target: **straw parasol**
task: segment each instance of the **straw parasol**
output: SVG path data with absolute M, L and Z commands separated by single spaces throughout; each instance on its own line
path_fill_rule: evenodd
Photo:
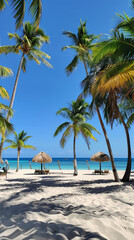
M 43 162 L 44 164 L 44 169 L 45 167 L 45 163 L 46 163 L 52 162 L 52 158 L 47 154 L 45 152 L 41 152 L 37 154 L 32 160 L 32 162 L 34 162 L 41 163 L 41 172 L 42 170 L 42 164 Z
M 99 152 L 95 154 L 90 158 L 92 160 L 90 161 L 95 161 L 100 163 L 100 175 L 101 173 L 101 162 L 109 161 L 110 159 L 108 155 L 102 152 Z
M 2 158 L 0 160 L 1 165 L 2 164 L 4 164 L 4 162 Z

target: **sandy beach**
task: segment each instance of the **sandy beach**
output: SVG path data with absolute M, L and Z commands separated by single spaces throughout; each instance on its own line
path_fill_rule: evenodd
M 127 183 L 114 183 L 112 173 L 105 175 L 94 175 L 91 170 L 80 170 L 78 176 L 74 177 L 73 172 L 68 170 L 64 171 L 52 170 L 49 175 L 34 175 L 34 170 L 20 170 L 17 174 L 14 170 L 10 170 L 6 179 L 5 177 L 1 177 L 0 182 L 0 239 L 5 240 L 9 239 L 20 240 L 24 239 L 37 240 L 43 239 L 52 240 L 86 240 L 90 239 L 109 240 L 130 240 L 134 239 L 134 181 Z M 122 177 L 124 171 L 119 171 L 119 176 Z M 134 173 L 130 177 L 134 179 Z

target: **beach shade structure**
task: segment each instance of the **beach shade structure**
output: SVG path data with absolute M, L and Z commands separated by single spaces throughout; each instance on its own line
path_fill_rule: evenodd
M 102 152 L 99 152 L 95 154 L 90 158 L 91 161 L 95 161 L 100 163 L 100 175 L 102 171 L 101 170 L 101 162 L 109 161 L 110 159 L 108 155 Z
M 0 159 L 0 163 L 3 164 L 4 164 L 4 163 L 3 159 Z
M 44 164 L 44 169 L 45 167 L 45 163 L 48 163 L 52 162 L 52 158 L 47 154 L 45 152 L 41 152 L 37 154 L 32 160 L 32 162 L 34 162 L 41 163 L 41 172 L 42 170 L 42 164 L 43 162 Z

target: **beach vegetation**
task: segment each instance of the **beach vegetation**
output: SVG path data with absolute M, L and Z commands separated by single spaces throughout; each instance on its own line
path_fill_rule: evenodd
M 4 148 L 4 150 L 9 149 L 7 148 L 17 149 L 17 168 L 16 170 L 18 173 L 19 169 L 19 164 L 20 152 L 22 148 L 27 149 L 35 149 L 37 148 L 31 145 L 26 145 L 25 143 L 30 137 L 31 139 L 31 136 L 27 136 L 27 133 L 23 131 L 18 134 L 15 131 L 14 133 L 14 137 L 15 137 L 14 141 L 10 139 L 6 139 L 5 142 L 12 144 Z
M 13 11 L 13 14 L 15 19 L 16 29 L 17 29 L 23 25 L 24 18 L 25 14 L 25 10 L 28 9 L 29 15 L 31 15 L 33 20 L 33 23 L 38 29 L 42 13 L 42 1 L 40 0 L 27 0 L 29 1 L 23 0 L 0 0 L 0 11 L 1 9 L 2 11 L 9 2 Z M 25 7 L 28 6 L 28 8 Z
M 50 56 L 44 52 L 40 50 L 44 42 L 48 44 L 49 38 L 46 34 L 45 34 L 43 30 L 39 28 L 38 29 L 29 22 L 25 22 L 23 25 L 23 32 L 21 36 L 15 33 L 9 33 L 9 39 L 14 39 L 16 43 L 15 45 L 0 46 L 0 54 L 4 54 L 5 53 L 6 55 L 10 53 L 20 54 L 21 52 L 21 58 L 18 69 L 16 77 L 12 94 L 9 107 L 12 108 L 13 106 L 14 101 L 20 73 L 21 69 L 22 69 L 25 73 L 26 69 L 27 60 L 33 60 L 38 64 L 43 63 L 48 67 L 52 67 L 51 64 L 45 58 L 50 59 Z M 0 155 L 2 155 L 2 150 L 4 142 L 2 138 L 1 147 L 1 151 Z M 8 113 L 7 118 L 8 121 L 10 117 Z
M 99 39 L 99 36 L 91 35 L 89 35 L 87 30 L 86 27 L 86 21 L 84 22 L 80 21 L 80 27 L 79 25 L 77 34 L 67 31 L 64 31 L 63 34 L 67 36 L 72 40 L 73 44 L 62 48 L 62 50 L 66 50 L 68 48 L 75 50 L 76 54 L 71 63 L 66 67 L 66 72 L 68 76 L 71 72 L 72 73 L 79 63 L 80 62 L 82 62 L 84 65 L 85 70 L 86 74 L 86 79 L 84 89 L 90 89 L 92 82 L 91 80 L 93 75 L 93 71 L 91 75 L 90 73 L 93 68 L 94 70 L 93 59 L 92 48 L 94 48 L 94 41 L 97 39 Z M 97 104 L 98 100 L 94 101 L 95 107 L 101 127 L 103 131 L 107 146 L 111 161 L 112 165 L 113 173 L 115 181 L 117 182 L 120 180 L 119 179 L 115 165 L 113 155 L 111 146 L 106 130 L 99 108 L 99 105 Z M 86 90 L 85 92 L 92 96 L 91 91 Z
M 96 129 L 95 127 L 85 121 L 90 118 L 89 107 L 89 106 L 82 97 L 82 95 L 80 95 L 75 102 L 74 100 L 69 107 L 70 108 L 61 108 L 57 113 L 57 114 L 62 116 L 65 118 L 70 120 L 63 123 L 57 128 L 54 134 L 54 136 L 56 136 L 65 129 L 65 130 L 60 141 L 60 145 L 63 149 L 70 136 L 73 134 L 73 146 L 74 162 L 73 160 L 74 166 L 74 175 L 78 175 L 77 165 L 76 154 L 76 138 L 81 134 L 86 142 L 87 145 L 90 150 L 90 146 L 89 139 L 91 138 L 96 141 L 97 141 L 95 137 L 93 136 L 92 131 L 97 131 L 95 132 L 99 133 Z

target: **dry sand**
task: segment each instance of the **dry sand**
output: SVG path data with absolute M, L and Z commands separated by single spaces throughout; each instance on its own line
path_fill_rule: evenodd
M 79 170 L 79 175 L 75 177 L 72 175 L 74 171 L 51 171 L 49 175 L 38 176 L 33 174 L 34 170 L 21 170 L 17 173 L 12 169 L 8 174 L 7 180 L 5 177 L 0 177 L 0 239 L 5 240 L 9 239 L 18 240 L 26 239 L 24 240 L 38 240 L 44 239 L 51 240 L 86 240 L 90 239 L 93 240 L 97 239 L 102 240 L 134 240 L 134 181 L 127 183 L 114 183 L 112 173 L 105 175 L 96 175 L 92 174 L 92 171 Z M 124 173 L 119 171 L 120 178 Z M 134 174 L 132 174 L 132 178 L 134 179 Z

